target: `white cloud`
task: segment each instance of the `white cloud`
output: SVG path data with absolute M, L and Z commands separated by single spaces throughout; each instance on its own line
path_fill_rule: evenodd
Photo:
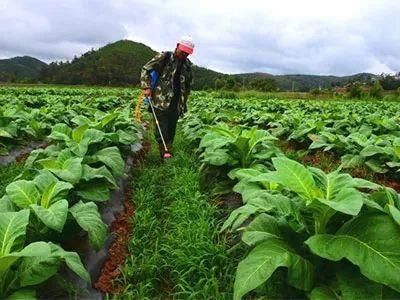
M 71 0 L 67 1 L 48 1 L 30 0 L 8 1 L 0 0 L 0 17 L 3 25 L 0 29 L 0 57 L 25 54 L 37 56 L 42 59 L 69 59 L 88 50 L 123 38 L 127 38 L 144 43 L 159 51 L 173 49 L 180 34 L 191 34 L 196 42 L 196 49 L 192 59 L 197 64 L 225 72 L 248 72 L 259 71 L 277 74 L 290 73 L 300 73 L 344 75 L 367 71 L 377 72 L 400 71 L 400 2 L 387 0 L 352 0 L 321 1 L 311 0 L 300 1 L 290 0 L 258 0 L 240 1 L 236 0 L 204 1 L 188 0 L 184 1 L 172 0 L 167 1 L 117 0 L 106 2 L 94 0 L 88 1 Z

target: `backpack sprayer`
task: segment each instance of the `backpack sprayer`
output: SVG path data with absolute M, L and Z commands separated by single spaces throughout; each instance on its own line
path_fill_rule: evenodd
M 152 113 L 159 133 L 161 138 L 164 149 L 163 159 L 172 157 L 171 152 L 170 154 L 166 145 L 164 137 L 160 127 L 158 119 L 156 115 L 152 101 L 152 96 L 143 98 L 143 94 L 139 96 L 138 106 L 137 104 L 135 111 L 136 119 L 140 121 L 140 111 L 141 101 L 142 103 L 143 99 L 145 104 L 149 104 Z M 150 84 L 152 93 L 153 93 L 156 87 L 157 82 L 158 78 L 158 75 L 156 70 L 152 70 L 150 73 Z

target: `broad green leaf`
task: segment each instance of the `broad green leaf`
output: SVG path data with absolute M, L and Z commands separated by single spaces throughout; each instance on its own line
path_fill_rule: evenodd
M 312 200 L 315 196 L 317 189 L 312 175 L 304 166 L 297 162 L 286 158 L 273 158 L 272 160 L 276 171 L 271 173 L 270 179 L 272 179 L 276 182 L 295 192 L 304 198 L 308 200 Z
M 218 149 L 223 147 L 227 145 L 233 141 L 233 139 L 224 137 L 214 132 L 211 132 L 204 135 L 199 145 L 199 148 L 207 148 Z
M 353 133 L 348 137 L 360 146 L 362 147 L 366 147 L 368 144 L 368 137 L 365 135 L 361 133 L 359 133 L 355 132 L 357 133 Z
M 0 129 L 0 137 L 13 138 L 13 136 L 7 131 L 1 128 Z
M 288 198 L 280 194 L 276 195 L 271 194 L 264 190 L 255 190 L 250 193 L 246 194 L 247 199 L 244 206 L 242 206 L 232 211 L 228 219 L 224 223 L 221 231 L 223 231 L 230 227 L 235 230 L 240 226 L 253 214 L 273 211 L 275 213 L 281 216 L 285 216 L 296 217 L 292 205 L 293 205 L 292 201 Z
M 220 232 L 224 231 L 231 226 L 232 230 L 236 230 L 239 226 L 243 224 L 243 222 L 247 220 L 251 215 L 255 214 L 258 210 L 258 208 L 251 205 L 245 205 L 238 208 L 231 212 L 228 218 L 224 223 L 220 231 Z
M 6 212 L 14 212 L 20 209 L 17 208 L 17 207 L 10 199 L 7 195 L 5 195 L 1 198 L 0 199 L 0 211 L 1 213 Z
M 3 276 L 3 274 L 7 269 L 11 267 L 12 264 L 22 257 L 47 257 L 50 255 L 51 251 L 50 247 L 47 243 L 43 242 L 35 242 L 30 244 L 20 251 L 18 252 L 12 252 L 0 257 L 0 275 Z
M 371 198 L 364 197 L 363 200 L 365 205 L 370 208 L 380 211 L 385 213 L 385 209 L 378 203 Z
M 80 179 L 82 175 L 82 167 L 81 163 L 83 158 L 77 157 L 72 157 L 67 159 L 66 158 L 63 162 L 59 161 L 62 159 L 56 160 L 41 160 L 37 161 L 44 167 L 61 179 L 73 184 L 77 183 Z
M 340 197 L 340 193 L 344 190 L 343 189 L 349 188 L 348 189 L 353 187 L 350 184 L 352 180 L 352 177 L 348 174 L 340 174 L 337 170 L 326 175 L 326 180 L 324 184 L 323 185 L 323 190 L 325 194 L 323 199 L 330 200 L 335 200 Z
M 391 188 L 385 187 L 382 186 L 381 189 L 369 195 L 369 198 L 373 201 L 377 203 L 381 208 L 385 208 L 386 205 L 393 205 L 396 207 L 400 207 L 400 200 L 399 196 L 397 192 Z
M 242 194 L 243 198 L 243 203 L 247 203 L 245 199 L 248 199 L 247 195 L 253 193 L 253 192 L 257 192 L 264 189 L 259 185 L 259 184 L 246 181 L 247 180 L 241 180 L 243 181 L 239 181 L 232 189 L 234 192 Z
M 318 197 L 317 200 L 337 211 L 351 215 L 357 215 L 363 206 L 363 195 L 353 187 L 361 185 L 365 187 L 367 181 L 363 182 L 354 180 L 349 174 L 342 174 L 337 170 L 326 175 L 322 170 L 312 167 L 307 168 L 312 172 L 318 186 L 323 193 L 322 197 Z M 322 214 L 326 216 L 327 211 L 323 208 Z M 327 220 L 323 221 L 326 225 Z
M 116 134 L 117 134 L 119 139 L 119 143 L 126 145 L 133 144 L 137 139 L 134 131 L 117 130 Z
M 104 242 L 106 238 L 107 230 L 107 226 L 104 224 L 98 211 L 97 205 L 93 202 L 83 203 L 82 200 L 69 209 L 71 213 L 81 228 L 88 232 L 90 242 L 96 249 L 100 249 Z
M 372 281 L 361 275 L 356 267 L 350 268 L 346 265 L 342 264 L 337 269 L 336 275 L 338 280 L 338 288 L 342 297 L 341 299 L 367 299 L 372 300 L 395 299 L 399 299 L 400 295 L 393 290 L 378 283 Z
M 75 142 L 80 143 L 82 140 L 86 131 L 88 130 L 89 126 L 88 124 L 84 124 L 84 125 L 79 126 L 76 128 L 72 130 L 72 138 Z
M 268 280 L 275 270 L 280 267 L 285 267 L 288 269 L 287 278 L 289 284 L 299 289 L 307 291 L 312 288 L 314 273 L 314 268 L 311 263 L 292 251 L 283 240 L 272 238 L 267 241 L 260 243 L 249 253 L 247 257 L 240 262 L 237 268 L 236 277 L 234 285 L 234 299 L 240 299 L 246 294 Z
M 63 193 L 73 188 L 72 184 L 67 182 L 60 181 L 56 181 L 58 182 L 52 184 L 45 190 L 44 191 L 42 195 L 41 204 L 42 207 L 47 208 L 53 203 L 59 200 L 60 194 L 63 194 L 60 196 L 65 196 L 66 193 Z
M 25 162 L 24 167 L 26 169 L 32 168 L 35 162 L 38 158 L 38 157 L 44 153 L 44 150 L 42 149 L 36 149 L 32 151 L 28 157 Z
M 330 260 L 337 261 L 345 258 L 359 267 L 362 274 L 372 280 L 389 286 L 400 292 L 400 252 L 398 246 L 400 242 L 400 228 L 389 216 L 382 214 L 376 213 L 374 214 L 365 214 L 353 219 L 348 222 L 338 231 L 336 235 L 328 234 L 322 234 L 313 236 L 305 242 L 315 254 Z
M 254 191 L 250 193 L 244 193 L 242 197 L 247 198 L 245 202 L 258 208 L 262 212 L 266 212 L 273 211 L 277 214 L 281 216 L 292 216 L 295 214 L 293 208 L 294 201 L 285 196 L 281 194 L 272 194 L 265 190 L 260 190 L 258 191 Z
M 57 182 L 58 180 L 51 172 L 45 169 L 41 170 L 40 169 L 40 173 L 33 179 L 33 181 L 41 193 L 42 193 L 51 185 Z
M 388 203 L 387 208 L 388 210 L 390 215 L 391 215 L 394 221 L 399 225 L 400 225 L 400 210 L 394 206 L 389 204 Z
M 37 299 L 35 290 L 25 289 L 21 289 L 23 290 L 19 290 L 13 293 L 6 298 L 6 300 L 35 300 Z
M 58 169 L 62 168 L 62 164 L 57 160 L 57 158 L 52 157 L 50 158 L 46 158 L 35 161 L 42 166 L 44 168 L 48 170 L 53 169 Z
M 104 166 L 103 166 L 99 168 L 93 168 L 87 165 L 83 165 L 82 179 L 86 181 L 90 181 L 90 180 L 98 178 L 100 179 L 104 178 L 110 185 L 110 186 L 115 188 L 118 186 L 117 185 L 113 176 L 109 170 Z
M 76 190 L 76 194 L 80 197 L 86 201 L 92 201 L 99 202 L 108 201 L 110 198 L 110 191 L 108 186 L 104 184 L 99 183 L 99 184 L 92 185 L 94 184 L 89 184 L 85 186 L 84 186 L 78 190 Z
M 68 200 L 59 200 L 51 205 L 47 208 L 34 204 L 31 207 L 40 220 L 48 227 L 61 233 L 66 221 L 68 213 Z
M 72 122 L 78 125 L 79 126 L 81 126 L 87 124 L 91 125 L 90 124 L 92 123 L 90 119 L 82 115 L 79 115 L 72 118 L 71 122 Z
M 91 282 L 89 274 L 83 265 L 80 258 L 78 254 L 74 252 L 69 252 L 64 250 L 64 249 L 57 245 L 52 243 L 49 243 L 51 248 L 51 254 L 52 256 L 63 260 L 70 269 L 80 277 L 87 282 Z
M 17 242 L 20 238 L 25 236 L 26 231 L 26 227 L 29 221 L 29 210 L 22 210 L 18 212 L 12 212 L 0 213 L 0 257 L 7 255 L 12 251 L 17 251 L 16 247 L 20 246 Z
M 47 170 L 42 170 L 40 174 L 34 178 L 34 182 L 42 194 L 41 201 L 41 206 L 44 208 L 48 208 L 52 203 L 65 197 L 68 191 L 73 188 L 72 184 L 67 182 L 59 181 L 52 173 Z
M 269 141 L 276 140 L 278 139 L 274 137 L 269 134 L 268 131 L 261 129 L 257 129 L 257 127 L 255 125 L 250 131 L 249 150 L 251 151 L 258 145 L 265 141 Z
M 347 154 L 341 157 L 341 166 L 344 168 L 353 168 L 361 166 L 364 163 L 365 159 L 364 157 L 360 155 Z
M 227 164 L 228 165 L 234 165 L 237 161 L 234 159 L 232 157 L 228 152 L 230 150 L 226 149 L 215 149 L 217 150 L 208 151 L 208 150 L 203 153 L 204 157 L 202 161 L 211 165 L 220 166 Z
M 367 161 L 366 160 L 365 165 L 366 165 L 373 171 L 376 173 L 384 173 L 388 171 L 388 169 L 384 167 L 382 163 L 380 161 L 373 159 L 371 159 Z
M 385 154 L 386 152 L 384 148 L 377 146 L 373 145 L 369 145 L 363 149 L 360 153 L 360 155 L 364 157 L 369 157 L 378 154 Z
M 91 128 L 84 133 L 84 139 L 87 140 L 89 145 L 94 143 L 98 143 L 102 141 L 104 137 L 105 133 L 102 131 Z
M 391 168 L 400 168 L 400 162 L 386 162 L 386 165 L 390 167 Z
M 114 132 L 109 132 L 111 133 L 104 133 L 104 139 L 108 142 L 110 142 L 114 144 L 118 144 L 119 142 L 119 136 L 118 134 Z
M 353 178 L 352 181 L 352 185 L 354 188 L 363 189 L 377 190 L 382 188 L 382 186 L 373 182 L 360 178 Z
M 21 263 L 18 268 L 18 275 L 21 287 L 36 285 L 41 283 L 45 281 L 57 273 L 60 263 L 58 258 L 51 256 L 51 249 L 49 245 L 48 247 L 49 251 L 47 251 L 47 255 L 33 256 L 24 257 L 21 261 Z
M 243 180 L 241 179 L 246 179 L 248 180 L 253 178 L 257 176 L 262 174 L 262 172 L 256 169 L 252 168 L 247 168 L 243 169 L 239 168 L 238 168 L 231 170 L 228 174 L 229 178 L 233 180 L 236 179 Z
M 63 123 L 59 123 L 55 125 L 54 125 L 51 133 L 49 136 L 50 139 L 56 140 L 69 141 L 71 136 L 71 132 L 72 132 L 71 128 L 67 125 Z
M 37 204 L 40 198 L 40 195 L 33 181 L 22 180 L 18 180 L 11 183 L 6 187 L 7 194 L 11 201 L 21 208 L 28 208 L 32 204 Z
M 363 205 L 363 197 L 361 193 L 356 190 L 352 188 L 343 188 L 336 194 L 333 200 L 320 199 L 318 198 L 319 201 L 337 211 L 347 214 L 355 216 L 359 213 Z
M 269 215 L 265 214 L 260 214 L 247 226 L 243 232 L 242 239 L 247 245 L 252 246 L 262 241 L 268 240 L 272 238 L 273 239 L 280 239 L 281 236 L 278 224 L 275 219 L 275 218 Z
M 86 154 L 87 154 L 89 145 L 89 141 L 86 139 L 85 139 L 78 143 L 77 143 L 73 141 L 67 144 L 67 146 L 76 156 L 84 158 Z
M 99 125 L 98 124 L 97 128 L 101 129 L 108 125 L 114 120 L 118 117 L 119 114 L 117 112 L 113 112 L 108 114 L 101 119 Z
M 121 156 L 121 154 L 118 148 L 116 147 L 110 147 L 102 149 L 101 150 L 97 152 L 92 156 L 97 160 L 102 162 L 108 167 L 109 167 L 116 176 L 121 176 L 124 174 L 124 170 L 125 164 Z
M 309 297 L 312 300 L 342 300 L 342 297 L 336 293 L 336 291 L 327 286 L 318 286 L 313 289 Z
M 82 140 L 72 141 L 69 143 L 67 143 L 67 146 L 70 147 L 71 151 L 75 154 L 80 157 L 84 157 L 87 153 L 89 148 L 89 145 L 100 142 L 104 139 L 105 133 L 101 131 L 94 129 L 87 129 L 84 133 L 81 139 Z M 83 125 L 84 128 L 87 125 Z

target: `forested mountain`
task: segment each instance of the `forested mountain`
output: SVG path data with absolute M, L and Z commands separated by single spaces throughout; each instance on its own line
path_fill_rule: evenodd
M 9 81 L 27 78 L 31 79 L 35 79 L 39 76 L 41 69 L 47 66 L 47 64 L 35 58 L 28 56 L 24 56 L 20 57 L 16 57 L 8 59 L 0 59 L 0 81 Z
M 29 78 L 34 81 L 39 81 L 45 83 L 95 85 L 138 85 L 140 81 L 140 68 L 158 52 L 143 44 L 128 40 L 121 40 L 97 49 L 93 49 L 67 62 L 53 62 L 48 65 L 34 58 L 26 56 L 0 60 L 0 81 L 17 81 L 22 78 Z M 334 76 L 308 75 L 275 75 L 264 73 L 248 73 L 228 75 L 195 65 L 193 69 L 194 77 L 194 89 L 220 88 L 235 89 L 243 88 L 247 89 L 293 91 L 307 91 L 318 88 L 330 88 L 336 86 L 343 86 L 352 81 L 369 82 L 377 76 L 369 73 L 362 73 L 344 77 Z

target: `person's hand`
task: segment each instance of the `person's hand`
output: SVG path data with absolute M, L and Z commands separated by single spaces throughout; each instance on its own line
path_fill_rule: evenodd
M 143 91 L 143 95 L 147 98 L 151 97 L 151 93 L 152 95 L 151 90 L 149 87 L 148 89 L 144 89 Z

